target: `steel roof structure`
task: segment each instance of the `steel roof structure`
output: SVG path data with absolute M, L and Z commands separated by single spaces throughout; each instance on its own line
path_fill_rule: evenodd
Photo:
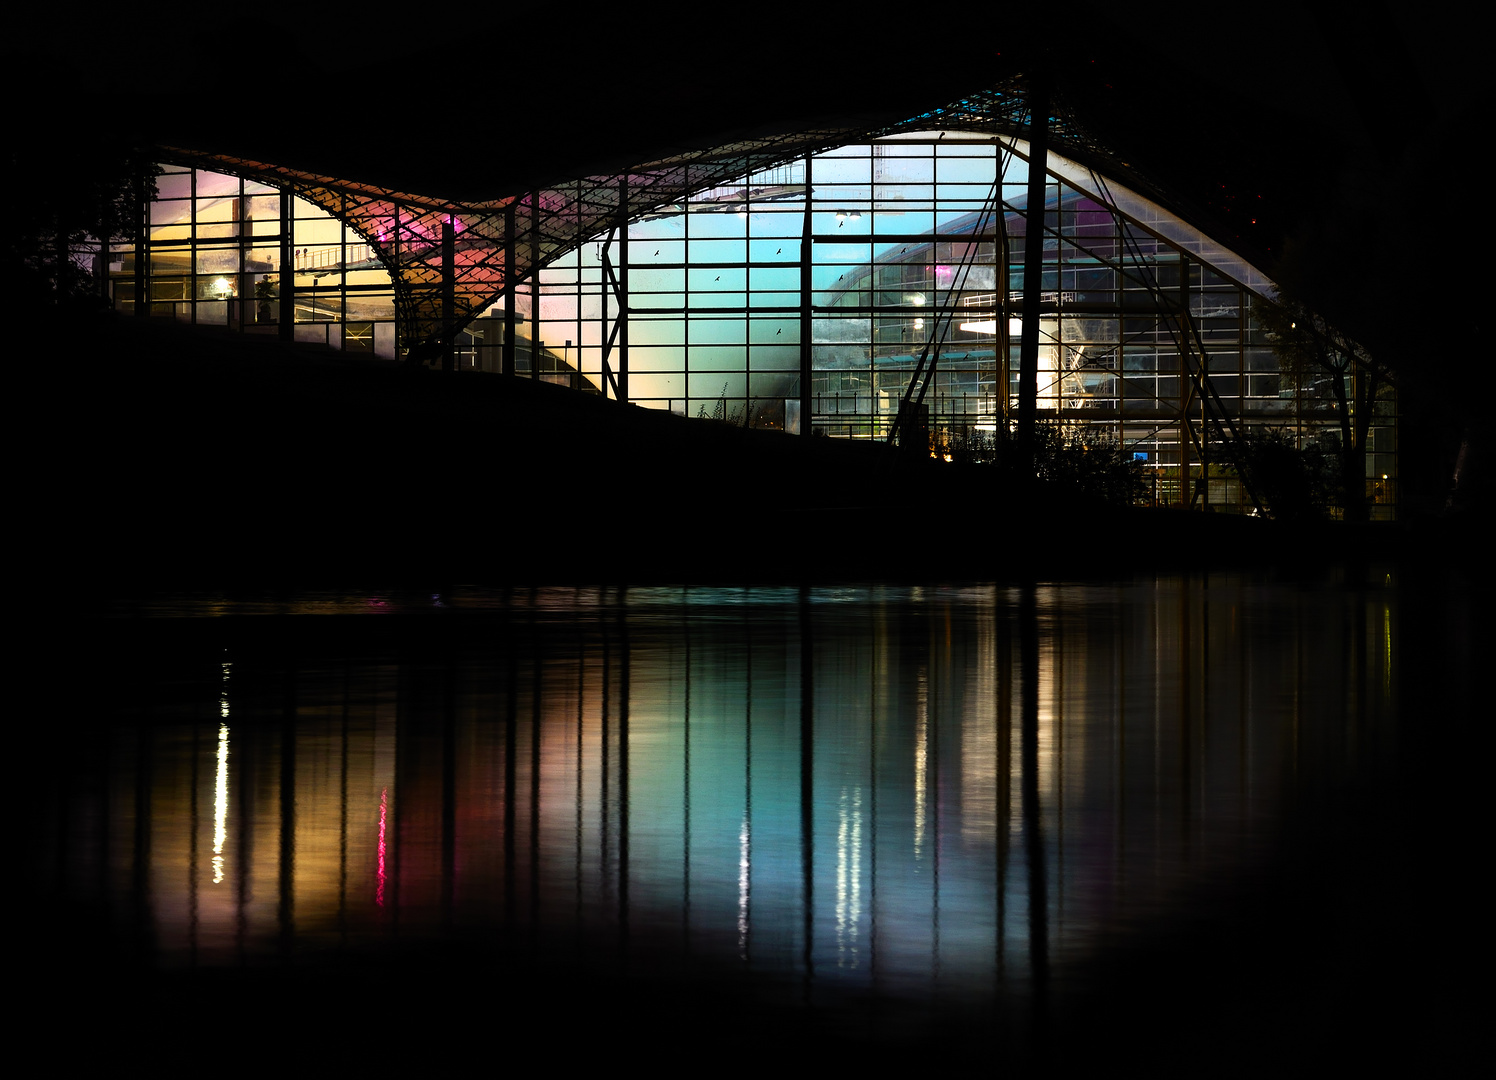
M 1025 137 L 1032 121 L 1032 84 L 1022 76 L 911 116 L 844 127 L 824 126 L 745 138 L 638 163 L 620 172 L 592 174 L 492 201 L 455 203 L 239 157 L 162 146 L 157 150 L 176 164 L 206 168 L 276 185 L 326 210 L 364 238 L 392 277 L 403 346 L 417 359 L 430 357 L 507 290 L 591 237 L 719 184 L 857 140 L 883 137 L 909 131 L 958 130 Z M 1169 206 L 1178 205 L 1090 134 L 1061 102 L 1048 97 L 1048 142 L 1057 151 Z

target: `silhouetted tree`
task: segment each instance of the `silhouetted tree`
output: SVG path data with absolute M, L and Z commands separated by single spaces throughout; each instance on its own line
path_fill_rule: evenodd
M 143 223 L 137 208 L 155 197 L 155 179 L 160 170 L 136 149 L 95 140 L 50 150 L 42 161 L 26 148 L 12 146 L 7 155 L 8 220 L 4 233 L 3 269 L 7 299 L 20 310 L 66 312 L 95 309 L 105 304 L 98 260 L 108 261 L 99 241 L 139 241 Z
M 1362 347 L 1299 301 L 1284 295 L 1277 305 L 1261 305 L 1256 312 L 1277 355 L 1283 379 L 1288 379 L 1299 402 L 1326 402 L 1332 404 L 1338 420 L 1339 501 L 1346 520 L 1363 521 L 1369 516 L 1365 486 L 1365 459 L 1367 441 L 1377 399 L 1389 388 L 1385 375 Z
M 1060 491 L 1088 500 L 1116 506 L 1134 505 L 1148 493 L 1143 481 L 1141 467 L 1117 441 L 1096 432 L 1066 426 L 1056 421 L 1036 422 L 1033 449 L 1035 474 L 1039 480 Z
M 1297 521 L 1322 519 L 1340 491 L 1340 457 L 1338 440 L 1332 433 L 1323 433 L 1308 445 L 1301 448 L 1291 432 L 1281 429 L 1258 428 L 1247 431 L 1241 439 L 1242 459 L 1270 515 L 1276 519 Z

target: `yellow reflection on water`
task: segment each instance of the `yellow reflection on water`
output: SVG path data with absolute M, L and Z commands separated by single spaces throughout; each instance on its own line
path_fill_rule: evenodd
M 1392 633 L 1390 613 L 1390 605 L 1383 604 L 1384 665 L 1383 678 L 1383 689 L 1384 693 L 1390 693 L 1392 665 Z
M 213 880 L 216 885 L 224 880 L 224 860 L 222 852 L 227 836 L 229 729 L 226 723 L 220 723 L 216 753 L 217 765 L 215 782 L 213 852 Z M 227 717 L 228 709 L 225 694 L 223 713 Z

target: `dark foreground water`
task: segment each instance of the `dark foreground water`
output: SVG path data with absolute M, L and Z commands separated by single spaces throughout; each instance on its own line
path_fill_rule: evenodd
M 1163 576 L 1123 585 L 478 591 L 243 600 L 179 595 L 79 623 L 49 712 L 11 719 L 38 742 L 25 770 L 39 864 L 16 935 L 32 945 L 35 994 L 78 1018 L 106 1045 L 163 1060 L 439 1060 L 480 1051 L 622 1065 L 683 1055 L 698 1066 L 730 1069 L 778 1052 L 852 1060 L 978 1058 L 992 1067 L 1164 1062 L 1215 1072 L 1270 1067 L 1288 1053 L 1332 1062 L 1457 1054 L 1473 1010 L 1454 976 L 1485 924 L 1462 900 L 1475 800 L 1467 791 L 1475 603 L 1467 597 L 1419 594 L 1379 570 L 1347 583 Z

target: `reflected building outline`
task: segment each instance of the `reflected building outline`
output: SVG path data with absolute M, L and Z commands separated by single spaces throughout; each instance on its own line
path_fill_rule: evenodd
M 229 734 L 223 715 L 187 722 L 216 769 L 196 769 L 198 740 L 122 725 L 114 734 L 152 758 L 135 773 L 151 787 L 116 794 L 153 812 L 127 818 L 136 839 L 113 887 L 149 880 L 140 906 L 164 963 L 215 965 L 336 941 L 359 949 L 486 926 L 542 954 L 608 947 L 621 971 L 643 956 L 725 957 L 817 987 L 897 988 L 992 995 L 1026 985 L 1041 1006 L 1050 971 L 1181 886 L 1203 846 L 1251 852 L 1256 823 L 1291 788 L 1301 763 L 1374 743 L 1387 718 L 1371 711 L 1337 730 L 1325 681 L 1292 662 L 1303 641 L 1347 624 L 1343 670 L 1371 690 L 1390 680 L 1389 606 L 1374 597 L 1359 623 L 1324 598 L 1298 599 L 1297 632 L 1287 636 L 1281 614 L 1262 619 L 1247 587 L 1172 580 L 1130 597 L 1098 587 L 930 589 L 921 599 L 870 588 L 847 600 L 813 595 L 736 610 L 682 607 L 668 619 L 620 600 L 610 616 L 523 623 L 456 658 L 327 664 L 235 661 L 236 800 L 226 802 Z M 199 827 L 224 848 L 226 889 L 198 894 L 189 866 Z M 215 803 L 214 821 L 197 824 L 195 776 Z M 1260 717 L 1250 703 L 1265 697 L 1290 703 L 1282 716 Z M 1362 711 L 1378 698 L 1345 698 Z

